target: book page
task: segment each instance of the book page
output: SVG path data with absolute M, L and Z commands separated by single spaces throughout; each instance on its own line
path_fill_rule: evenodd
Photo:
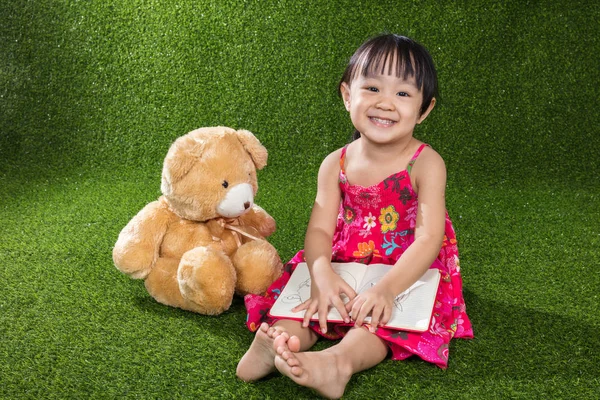
M 397 296 L 394 301 L 392 316 L 390 320 L 385 326 L 389 328 L 422 331 L 427 330 L 439 282 L 439 274 L 438 270 L 429 270 L 408 289 Z M 369 289 L 377 284 L 377 283 L 392 267 L 391 265 L 377 264 L 371 264 L 366 270 L 357 292 L 360 293 Z M 369 322 L 371 317 L 367 317 L 365 321 Z
M 304 311 L 294 313 L 291 310 L 310 298 L 310 275 L 306 263 L 300 263 L 297 266 L 286 285 L 269 312 L 270 315 L 277 317 L 288 317 L 294 319 L 302 319 L 304 315 Z
M 392 315 L 386 326 L 390 328 L 415 331 L 425 331 L 428 329 L 438 288 L 440 276 L 439 270 L 435 269 L 428 269 L 423 276 L 408 289 L 396 297 L 394 301 Z
M 359 288 L 357 289 L 357 293 L 360 293 L 374 286 L 392 267 L 391 265 L 379 264 L 371 264 L 366 270 L 365 272 Z
M 311 282 L 307 264 L 305 263 L 299 263 L 293 273 L 277 300 L 269 312 L 272 316 L 296 319 L 303 319 L 305 311 L 295 312 L 290 311 L 310 298 Z M 356 291 L 364 273 L 367 268 L 364 264 L 354 263 L 332 263 L 332 269 L 339 275 Z M 342 321 L 342 317 L 336 309 L 332 307 L 328 315 L 328 320 L 333 321 Z M 342 300 L 346 303 L 350 300 L 344 295 L 342 295 Z M 316 313 L 311 320 L 318 320 L 318 316 Z

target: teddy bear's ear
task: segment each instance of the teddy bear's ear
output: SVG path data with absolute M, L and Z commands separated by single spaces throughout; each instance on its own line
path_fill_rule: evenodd
M 162 177 L 162 189 L 163 193 L 170 192 L 170 186 L 184 177 L 192 168 L 201 156 L 204 148 L 204 141 L 200 138 L 188 134 L 177 139 L 171 146 L 164 161 Z
M 236 133 L 244 148 L 250 155 L 257 169 L 262 169 L 267 163 L 268 153 L 266 149 L 259 141 L 250 131 L 241 129 L 236 131 Z

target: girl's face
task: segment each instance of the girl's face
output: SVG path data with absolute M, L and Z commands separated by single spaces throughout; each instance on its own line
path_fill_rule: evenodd
M 361 137 L 378 144 L 391 144 L 403 139 L 406 140 L 411 138 L 416 124 L 421 123 L 427 116 L 435 104 L 434 98 L 429 107 L 424 113 L 420 114 L 423 98 L 422 93 L 417 86 L 414 77 L 410 77 L 406 80 L 401 77 L 378 73 L 374 73 L 366 76 L 358 75 L 348 84 L 342 82 L 341 89 L 342 95 L 346 108 L 349 112 L 353 125 L 361 133 Z M 385 71 L 389 71 L 386 65 Z M 395 71 L 395 67 L 390 70 Z

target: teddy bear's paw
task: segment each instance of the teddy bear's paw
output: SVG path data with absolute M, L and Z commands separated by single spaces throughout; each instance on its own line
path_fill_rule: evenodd
M 241 219 L 243 221 L 244 225 L 252 227 L 263 237 L 268 237 L 274 233 L 276 229 L 276 223 L 273 217 L 269 215 L 266 211 L 256 204 L 254 204 L 251 210 L 242 216 Z
M 177 276 L 180 290 L 183 297 L 189 304 L 189 308 L 197 312 L 213 315 L 219 314 L 228 309 L 231 304 L 236 284 L 236 272 L 230 259 L 223 252 L 206 247 L 199 247 L 186 252 L 180 261 Z
M 154 263 L 154 257 L 153 252 L 143 251 L 133 246 L 125 245 L 118 241 L 113 250 L 113 259 L 116 267 L 122 272 L 134 279 L 145 279 L 150 272 Z
M 282 264 L 279 255 L 273 246 L 265 240 L 254 240 L 243 245 L 238 249 L 232 258 L 237 275 L 237 279 L 236 292 L 242 296 L 249 293 L 256 294 L 263 294 L 266 290 L 282 273 Z

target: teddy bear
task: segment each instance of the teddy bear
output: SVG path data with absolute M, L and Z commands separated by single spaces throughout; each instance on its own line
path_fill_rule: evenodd
M 282 273 L 282 264 L 276 249 L 266 240 L 276 229 L 275 219 L 253 202 L 258 188 L 256 172 L 266 165 L 268 152 L 250 131 L 221 127 L 205 127 L 190 132 L 176 139 L 170 147 L 163 164 L 160 197 L 147 205 L 121 230 L 113 250 L 113 260 L 118 269 L 135 279 L 143 279 L 148 292 L 157 302 L 206 315 L 218 315 L 230 307 L 234 295 L 262 294 Z

